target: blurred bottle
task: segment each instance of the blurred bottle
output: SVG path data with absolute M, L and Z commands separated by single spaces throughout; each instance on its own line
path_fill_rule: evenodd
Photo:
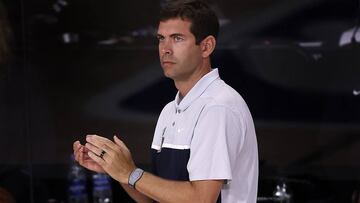
M 112 195 L 111 178 L 106 174 L 102 173 L 93 173 L 92 177 L 93 185 L 93 203 L 111 203 L 113 202 Z
M 85 169 L 78 164 L 75 160 L 73 154 L 71 157 L 71 161 L 68 176 L 68 197 L 69 203 L 88 203 L 88 199 L 87 188 L 86 189 L 87 182 L 86 173 Z

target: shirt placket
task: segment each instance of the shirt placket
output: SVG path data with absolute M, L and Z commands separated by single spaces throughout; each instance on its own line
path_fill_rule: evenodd
M 176 119 L 174 127 L 175 136 L 181 135 L 181 133 L 182 133 L 184 129 L 183 128 L 182 122 L 183 122 L 182 120 L 184 112 L 180 109 L 177 109 L 176 112 Z
M 180 120 L 180 116 L 181 110 L 178 108 L 175 109 L 175 114 L 172 124 L 171 124 L 173 132 L 174 132 L 174 135 L 176 135 L 178 131 L 179 122 Z

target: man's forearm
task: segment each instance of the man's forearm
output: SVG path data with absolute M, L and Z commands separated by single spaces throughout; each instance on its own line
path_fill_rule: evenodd
M 156 176 L 150 173 L 145 172 L 140 180 L 136 184 L 136 190 L 156 201 L 164 203 L 169 202 L 216 202 L 218 196 L 220 192 L 223 181 L 221 180 L 195 181 L 196 182 L 182 181 L 177 181 L 167 180 Z
M 127 193 L 130 197 L 138 203 L 150 203 L 153 201 L 150 198 L 139 192 L 132 188 L 126 184 L 122 184 L 121 182 L 121 185 L 123 188 Z

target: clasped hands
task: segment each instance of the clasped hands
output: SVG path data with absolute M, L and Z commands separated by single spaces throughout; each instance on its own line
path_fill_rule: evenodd
M 116 136 L 113 137 L 114 141 L 108 139 L 97 135 L 86 135 L 86 144 L 82 145 L 79 141 L 74 141 L 73 146 L 75 160 L 79 162 L 79 164 L 88 169 L 93 171 L 102 173 L 106 173 L 119 182 L 124 184 L 128 184 L 128 178 L 130 174 L 136 167 L 132 158 L 131 154 L 129 150 L 123 142 Z

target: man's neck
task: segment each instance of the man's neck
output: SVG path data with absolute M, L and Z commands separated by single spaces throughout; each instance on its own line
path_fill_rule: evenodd
M 195 72 L 194 73 L 191 77 L 185 80 L 174 80 L 175 85 L 178 90 L 180 94 L 180 99 L 181 99 L 186 96 L 186 95 L 195 85 L 202 77 L 211 71 L 210 64 L 209 65 L 209 66 L 202 68 L 199 71 Z

